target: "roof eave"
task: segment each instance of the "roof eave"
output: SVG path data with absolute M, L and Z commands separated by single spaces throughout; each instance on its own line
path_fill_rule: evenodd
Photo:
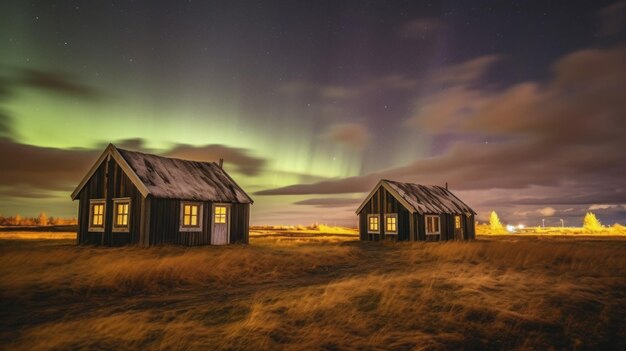
M 148 189 L 139 178 L 114 145 L 110 143 L 79 184 L 71 194 L 71 199 L 75 201 L 80 192 L 91 178 L 103 162 L 110 157 L 114 159 L 126 174 L 134 185 L 138 188 L 139 192 L 145 197 L 151 194 Z
M 376 185 L 373 189 L 368 195 L 359 207 L 354 213 L 359 214 L 371 198 L 381 186 L 385 188 L 388 191 L 411 213 L 418 213 L 420 212 L 411 205 L 394 189 L 390 186 L 385 179 L 381 179 Z

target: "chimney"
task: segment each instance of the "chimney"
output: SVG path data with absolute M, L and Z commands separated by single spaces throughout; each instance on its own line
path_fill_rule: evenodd
M 445 189 L 448 190 L 448 182 L 446 182 L 445 185 Z
M 223 163 L 224 159 L 222 158 L 220 158 L 219 161 L 219 168 L 223 168 Z

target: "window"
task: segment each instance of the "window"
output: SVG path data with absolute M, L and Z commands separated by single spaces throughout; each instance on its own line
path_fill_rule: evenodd
M 89 226 L 88 231 L 97 231 L 101 232 L 104 231 L 104 227 L 105 219 L 104 215 L 105 211 L 105 199 L 95 199 L 90 201 L 90 209 L 89 211 L 90 215 L 89 222 Z
M 217 223 L 226 223 L 226 220 L 227 210 L 226 206 L 216 206 L 214 207 L 215 217 L 214 222 Z
M 389 214 L 385 215 L 385 233 L 392 234 L 397 234 L 397 214 Z
M 461 229 L 461 217 L 458 215 L 456 215 L 455 218 L 455 229 Z
M 379 233 L 379 216 L 377 215 L 368 215 L 368 232 L 373 233 Z
M 439 216 L 431 215 L 427 215 L 426 217 L 425 215 L 426 223 L 426 234 L 440 234 L 440 220 Z
M 121 198 L 117 199 L 113 199 L 114 216 L 113 219 L 113 231 L 123 232 L 127 232 L 129 230 L 130 202 L 130 198 Z
M 202 231 L 202 203 L 181 202 L 181 218 L 180 231 Z

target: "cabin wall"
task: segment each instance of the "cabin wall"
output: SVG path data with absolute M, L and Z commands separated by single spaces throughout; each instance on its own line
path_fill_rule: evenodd
M 161 199 L 151 198 L 149 214 L 150 218 L 148 240 L 149 245 L 173 244 L 190 246 L 207 245 L 211 245 L 211 235 L 213 223 L 213 202 L 202 202 L 202 230 L 198 232 L 188 231 L 180 231 L 180 212 L 181 200 L 173 199 Z M 250 204 L 231 203 L 230 206 L 230 243 L 249 243 L 249 214 Z
M 110 246 L 119 246 L 139 242 L 142 202 L 142 195 L 114 160 L 110 159 L 102 163 L 78 195 L 79 203 L 77 244 L 92 244 Z M 113 232 L 113 202 L 114 198 L 130 198 L 129 221 L 129 232 Z M 90 199 L 105 199 L 104 232 L 89 232 Z
M 211 236 L 212 220 L 211 212 L 212 202 L 202 202 L 202 230 L 198 232 L 180 231 L 180 212 L 181 200 L 175 199 L 163 199 L 151 198 L 150 204 L 149 245 L 172 244 L 192 246 L 201 245 L 210 245 L 211 241 Z
M 232 203 L 231 205 L 230 222 L 230 243 L 249 243 L 249 224 L 250 204 L 246 204 Z
M 361 240 L 370 241 L 385 240 L 410 241 L 415 236 L 411 232 L 412 226 L 410 222 L 411 218 L 410 212 L 393 196 L 384 188 L 380 187 L 363 208 L 359 214 L 359 235 Z M 397 224 L 398 234 L 385 234 L 385 223 L 384 214 L 397 214 Z M 368 226 L 367 217 L 371 214 L 375 214 L 379 215 L 379 229 L 378 233 L 374 234 L 368 232 Z
M 475 220 L 474 215 L 469 215 L 471 216 L 463 216 L 465 221 L 465 228 L 464 226 L 465 232 L 465 240 L 475 240 L 476 236 L 475 231 Z

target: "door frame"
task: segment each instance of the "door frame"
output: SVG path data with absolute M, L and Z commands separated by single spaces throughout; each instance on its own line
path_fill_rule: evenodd
M 211 220 L 211 245 L 216 245 L 214 242 L 215 235 L 214 237 L 216 223 L 215 222 L 215 207 L 219 206 L 227 208 L 226 218 L 227 234 L 227 240 L 226 245 L 230 244 L 230 235 L 231 213 L 231 204 L 227 203 L 213 203 L 211 209 L 211 214 L 210 212 Z

